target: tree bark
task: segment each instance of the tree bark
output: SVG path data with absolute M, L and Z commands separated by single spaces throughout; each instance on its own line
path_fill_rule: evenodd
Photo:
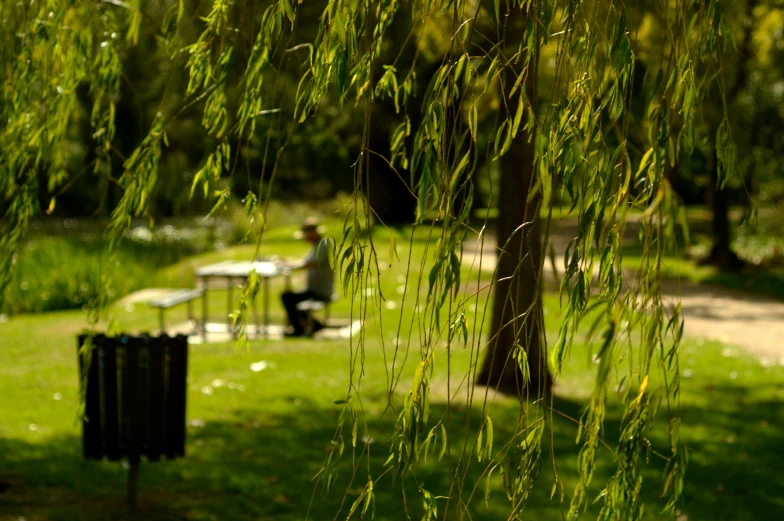
M 712 159 L 709 180 L 709 188 L 711 196 L 709 202 L 712 213 L 712 230 L 714 241 L 710 254 L 702 263 L 713 265 L 723 270 L 735 269 L 743 266 L 743 261 L 731 250 L 731 241 L 728 198 L 726 189 L 720 189 L 718 175 L 718 160 L 715 155 Z
M 533 137 L 521 130 L 514 141 L 508 153 L 500 159 L 500 185 L 497 193 L 499 212 L 497 227 L 497 238 L 499 247 L 490 335 L 484 361 L 475 383 L 496 388 L 503 393 L 540 397 L 550 392 L 552 385 L 545 352 L 542 299 L 541 294 L 542 282 L 539 277 L 542 254 L 541 233 L 538 212 L 541 201 L 541 190 L 531 197 L 531 190 L 534 185 L 534 154 Z M 529 367 L 530 380 L 525 386 L 518 362 L 512 357 L 518 344 L 526 350 Z M 527 82 L 536 81 L 533 73 Z
M 371 156 L 369 160 L 370 169 L 369 176 L 369 187 L 364 188 L 370 206 L 376 214 L 384 223 L 392 225 L 408 224 L 414 221 L 416 210 L 416 199 L 412 192 L 412 188 L 391 169 L 386 161 L 376 156 Z M 371 150 L 389 150 L 389 141 L 386 139 L 377 141 L 371 140 Z M 408 175 L 408 171 L 403 171 L 401 175 Z
M 414 193 L 416 182 L 410 184 L 410 171 L 401 169 L 396 173 L 386 160 L 372 154 L 369 158 L 369 186 L 364 187 L 369 204 L 378 217 L 385 223 L 395 225 L 413 223 L 416 215 L 417 199 Z M 395 111 L 394 103 L 385 97 L 376 102 L 370 129 L 369 144 L 371 150 L 389 157 L 391 132 L 400 120 Z M 408 115 L 413 133 L 406 141 L 411 144 L 423 118 L 421 111 L 413 110 Z M 441 67 L 441 61 L 437 60 L 425 65 L 418 73 L 424 78 L 432 78 Z M 424 88 L 416 95 L 411 97 L 408 102 L 408 107 L 421 107 Z M 409 151 L 414 148 L 409 145 Z
M 718 178 L 718 159 L 714 148 L 709 181 L 709 203 L 712 213 L 712 229 L 714 242 L 710 254 L 702 263 L 713 265 L 723 270 L 736 269 L 743 266 L 743 262 L 731 248 L 731 239 L 729 215 L 729 207 L 726 187 L 721 189 Z M 747 83 L 748 79 L 748 63 L 752 49 L 752 40 L 754 25 L 754 12 L 759 0 L 747 0 L 747 18 L 739 51 L 741 61 L 738 65 L 738 75 L 734 85 L 728 96 L 728 102 L 734 104 Z

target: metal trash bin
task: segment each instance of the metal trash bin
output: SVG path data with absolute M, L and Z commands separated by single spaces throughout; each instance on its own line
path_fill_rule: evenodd
M 186 404 L 186 384 L 188 349 L 187 337 L 182 335 L 171 337 L 165 334 L 158 337 L 121 335 L 114 337 L 94 335 L 90 343 L 88 335 L 79 335 L 78 340 L 79 366 L 84 402 L 82 441 L 84 458 L 100 460 L 106 458 L 113 461 L 127 458 L 129 465 L 128 500 L 130 510 L 135 509 L 139 462 L 143 455 L 149 461 L 158 461 L 163 457 L 170 459 L 185 456 Z

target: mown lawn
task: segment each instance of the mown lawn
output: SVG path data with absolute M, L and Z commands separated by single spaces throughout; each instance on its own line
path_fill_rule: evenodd
M 246 350 L 231 344 L 194 345 L 189 352 L 187 458 L 171 462 L 141 463 L 140 518 L 156 520 L 287 520 L 344 518 L 367 480 L 366 459 L 351 482 L 353 464 L 366 448 L 371 456 L 370 471 L 374 478 L 382 472 L 395 419 L 386 408 L 389 378 L 402 372 L 393 400 L 399 406 L 418 362 L 419 338 L 412 282 L 403 303 L 407 255 L 403 255 L 404 235 L 397 241 L 401 260 L 382 272 L 381 290 L 386 302 L 373 293 L 365 325 L 365 342 L 357 359 L 357 341 L 252 341 Z M 17 316 L 0 325 L 0 482 L 9 486 L 0 493 L 0 521 L 125 519 L 126 470 L 118 463 L 83 461 L 81 453 L 75 337 L 85 324 L 85 316 L 80 310 Z M 680 520 L 779 520 L 784 518 L 784 454 L 780 443 L 784 417 L 784 365 L 765 365 L 731 346 L 689 338 L 682 348 L 682 437 L 689 449 L 688 481 Z M 469 453 L 482 415 L 483 389 L 476 389 L 473 407 L 459 405 L 468 388 L 463 378 L 472 362 L 471 349 L 452 348 L 449 373 L 442 341 L 433 385 L 431 422 L 446 418 L 447 396 L 459 393 L 448 414 L 453 447 L 441 462 L 422 464 L 402 483 L 383 478 L 376 483 L 376 520 L 406 520 L 403 492 L 411 520 L 423 517 L 415 480 L 424 483 L 435 497 L 449 494 L 448 459 L 459 460 L 468 429 Z M 577 453 L 575 422 L 555 415 L 544 455 L 540 479 L 524 517 L 534 519 L 559 519 L 568 508 Z M 362 413 L 356 452 L 350 449 L 350 425 L 343 429 L 347 445 L 337 484 L 328 492 L 314 489 L 314 478 L 322 464 L 327 444 L 334 434 L 342 406 L 334 403 L 347 397 L 351 360 L 360 360 L 364 373 L 360 384 Z M 593 382 L 592 346 L 577 345 L 555 392 L 554 407 L 571 418 L 580 418 Z M 484 501 L 484 481 L 479 479 L 486 464 L 474 461 L 466 471 L 469 483 L 479 483 L 472 502 L 472 519 L 505 520 L 510 509 L 497 474 L 492 479 L 489 504 Z M 497 447 L 511 434 L 520 405 L 516 400 L 491 394 L 488 411 L 494 421 Z M 660 520 L 662 463 L 652 451 L 645 475 L 646 517 Z M 143 305 L 113 307 L 113 316 L 124 331 L 154 330 L 158 317 Z M 228 257 L 246 258 L 251 249 L 242 247 L 189 259 L 165 269 L 182 274 L 185 286 L 193 265 Z M 555 465 L 567 493 L 564 505 L 551 498 L 552 468 L 547 455 L 551 443 L 556 456 Z M 612 455 L 604 451 L 589 494 L 595 498 L 612 468 Z M 604 436 L 613 447 L 618 435 L 620 416 L 615 398 L 611 400 Z M 285 232 L 262 253 L 302 254 L 305 246 L 289 242 Z M 557 296 L 546 296 L 547 333 L 552 339 L 560 317 Z M 343 299 L 333 307 L 334 317 L 358 316 L 359 299 Z M 663 416 L 651 432 L 652 450 L 667 451 Z M 467 307 L 469 330 L 478 333 L 484 307 Z M 418 277 L 417 261 L 424 256 L 424 241 L 414 241 L 412 279 Z M 209 307 L 215 314 L 225 307 L 225 294 L 215 290 Z M 389 233 L 378 235 L 380 256 L 386 260 Z M 591 504 L 583 518 L 596 517 L 599 504 Z M 265 370 L 251 371 L 251 363 L 267 361 Z M 171 316 L 172 323 L 185 317 L 180 309 Z

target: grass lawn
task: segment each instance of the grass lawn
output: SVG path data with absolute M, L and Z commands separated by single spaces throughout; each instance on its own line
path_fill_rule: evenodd
M 368 309 L 363 359 L 361 424 L 356 452 L 350 449 L 350 425 L 343 430 L 347 445 L 337 482 L 329 492 L 314 489 L 313 476 L 319 471 L 343 406 L 333 403 L 346 397 L 350 365 L 358 347 L 345 341 L 255 341 L 245 351 L 232 344 L 193 345 L 189 358 L 187 455 L 183 460 L 141 464 L 139 501 L 143 520 L 303 520 L 310 506 L 310 520 L 344 518 L 367 480 L 368 465 L 364 463 L 351 483 L 353 464 L 365 447 L 371 455 L 370 471 L 375 478 L 382 471 L 394 422 L 385 405 L 397 337 L 400 345 L 395 370 L 403 373 L 393 401 L 399 405 L 418 360 L 419 333 L 408 334 L 418 320 L 411 287 L 404 303 L 399 292 L 405 285 L 406 260 L 384 270 L 380 287 L 387 300 Z M 85 326 L 85 316 L 80 310 L 17 316 L 0 325 L 0 481 L 11 486 L 0 492 L 0 521 L 125 519 L 126 470 L 118 463 L 83 461 L 77 410 L 76 334 Z M 689 449 L 688 481 L 680 520 L 784 520 L 784 451 L 780 450 L 784 413 L 784 365 L 765 365 L 731 346 L 688 339 L 682 349 L 682 438 Z M 555 465 L 567 493 L 564 505 L 550 498 L 552 467 L 545 452 L 541 476 L 525 515 L 533 519 L 561 519 L 575 482 L 576 427 L 573 421 L 555 416 L 549 441 L 556 455 Z M 376 483 L 376 519 L 406 520 L 402 498 L 405 493 L 411 520 L 423 516 L 414 478 L 424 483 L 435 497 L 449 494 L 448 464 L 423 463 L 402 484 L 385 478 Z M 589 396 L 595 366 L 591 362 L 592 346 L 577 345 L 556 388 L 555 408 L 578 419 Z M 462 379 L 471 363 L 470 349 L 453 348 L 450 375 L 446 370 L 446 349 L 440 349 L 432 396 L 432 423 L 446 416 L 447 393 L 468 390 Z M 473 463 L 467 470 L 468 483 L 480 483 L 471 507 L 473 519 L 505 520 L 510 510 L 497 473 L 491 482 L 490 502 L 484 502 L 484 480 L 478 481 L 486 463 Z M 463 451 L 467 421 L 472 444 L 480 420 L 483 389 L 476 389 L 476 406 L 453 405 L 448 415 L 453 448 L 445 457 L 457 461 Z M 491 395 L 488 410 L 494 421 L 497 444 L 512 433 L 519 407 L 517 400 Z M 143 305 L 114 307 L 112 313 L 124 331 L 153 330 L 158 316 Z M 645 473 L 646 516 L 659 520 L 662 464 L 652 452 Z M 186 286 L 192 266 L 228 257 L 246 258 L 252 249 L 241 247 L 188 259 L 164 269 L 181 276 Z M 305 245 L 288 242 L 288 232 L 269 242 L 265 253 L 304 254 Z M 588 497 L 595 497 L 612 468 L 612 456 L 603 452 Z M 605 436 L 612 447 L 618 435 L 620 414 L 614 397 L 609 406 Z M 549 294 L 545 300 L 548 335 L 554 336 L 559 320 L 558 297 Z M 344 298 L 332 309 L 335 317 L 357 316 L 357 300 Z M 652 449 L 667 451 L 663 417 L 651 432 Z M 466 309 L 470 331 L 478 333 L 483 307 Z M 225 293 L 214 291 L 210 310 L 225 309 Z M 596 517 L 600 503 L 590 504 L 584 518 Z M 268 368 L 254 373 L 249 365 L 264 359 Z M 424 243 L 416 241 L 413 260 L 423 257 Z M 184 310 L 176 310 L 169 319 L 171 324 L 184 317 Z M 282 319 L 278 309 L 272 319 Z

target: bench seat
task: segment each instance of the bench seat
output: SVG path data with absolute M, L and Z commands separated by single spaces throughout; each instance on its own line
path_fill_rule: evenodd
M 297 308 L 299 311 L 310 312 L 320 311 L 324 309 L 329 303 L 319 300 L 306 300 L 297 304 Z
M 188 303 L 188 317 L 189 321 L 193 322 L 193 316 L 191 302 L 203 296 L 205 292 L 204 288 L 198 288 L 194 289 L 185 289 L 177 290 L 165 296 L 148 301 L 148 306 L 159 309 L 159 320 L 161 333 L 165 333 L 164 311 L 180 304 L 184 303 Z M 204 328 L 204 323 L 201 327 Z
M 204 293 L 204 289 L 200 288 L 194 289 L 185 289 L 176 291 L 173 293 L 166 296 L 151 300 L 148 302 L 148 306 L 158 308 L 167 309 L 175 306 L 201 297 Z
M 324 326 L 327 326 L 330 318 L 330 304 L 337 300 L 337 295 L 333 294 L 330 300 L 326 301 L 314 299 L 305 300 L 297 304 L 297 309 L 307 315 L 307 323 L 305 326 L 305 334 L 309 336 L 313 335 L 313 323 L 314 325 L 313 313 L 324 310 L 325 313 L 323 321 Z

